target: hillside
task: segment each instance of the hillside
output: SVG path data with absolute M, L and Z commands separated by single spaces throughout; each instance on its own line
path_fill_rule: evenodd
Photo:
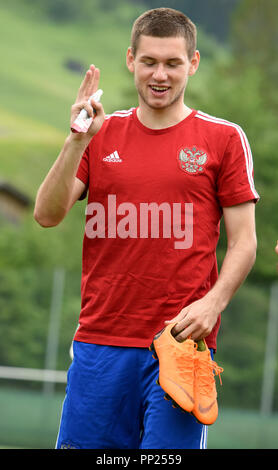
M 121 102 L 124 84 L 128 81 L 129 77 L 125 70 L 125 52 L 129 39 L 129 32 L 127 28 L 118 28 L 112 21 L 109 27 L 110 35 L 102 34 L 104 24 L 95 24 L 93 30 L 89 26 L 63 25 L 59 26 L 46 20 L 35 21 L 32 17 L 17 14 L 8 8 L 0 6 L 0 28 L 5 41 L 1 41 L 0 47 L 2 60 L 0 72 L 0 148 L 1 158 L 0 177 L 12 181 L 23 190 L 34 196 L 39 183 L 55 157 L 66 134 L 70 110 L 83 76 L 83 71 L 77 72 L 68 69 L 65 65 L 69 60 L 78 62 L 85 71 L 90 63 L 95 63 L 102 70 L 101 86 L 105 91 L 102 99 L 106 113 L 119 108 Z
M 0 179 L 8 180 L 33 199 L 41 182 L 57 156 L 67 132 L 70 110 L 85 70 L 93 62 L 101 69 L 101 87 L 104 91 L 102 102 L 107 113 L 137 104 L 132 79 L 125 66 L 125 54 L 129 43 L 131 23 L 142 8 L 123 0 L 106 12 L 98 0 L 89 0 L 96 5 L 87 20 L 56 22 L 44 13 L 43 5 L 54 4 L 55 2 L 13 0 L 10 4 L 0 5 L 0 24 L 3 40 L 0 45 L 1 60 L 0 79 Z M 255 275 L 262 280 L 266 277 L 272 279 L 276 276 L 275 255 L 273 249 L 276 238 L 276 213 L 273 208 L 278 200 L 276 184 L 277 166 L 273 166 L 273 154 L 277 146 L 276 119 L 271 110 L 264 106 L 260 95 L 260 87 L 265 84 L 260 78 L 258 71 L 252 69 L 235 73 L 229 52 L 200 30 L 198 36 L 202 59 L 199 71 L 189 84 L 186 94 L 187 104 L 214 115 L 239 123 L 245 130 L 252 146 L 255 165 L 256 185 L 262 199 L 257 210 L 257 224 L 259 247 Z M 56 231 L 58 239 L 62 230 L 71 230 L 69 225 L 77 217 L 84 215 L 75 207 L 69 221 Z M 75 65 L 79 71 L 69 70 L 69 62 Z M 57 236 L 49 233 L 40 236 L 47 238 Z

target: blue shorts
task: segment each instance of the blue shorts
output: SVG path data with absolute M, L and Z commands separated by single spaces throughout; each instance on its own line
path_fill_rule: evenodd
M 153 359 L 151 352 L 144 348 L 132 348 L 96 345 L 74 341 L 73 348 L 74 358 L 68 372 L 68 380 L 56 448 L 99 449 L 204 449 L 207 445 L 207 427 L 197 422 L 193 416 L 171 406 L 171 402 L 164 399 L 164 391 L 155 383 L 158 376 L 158 361 Z

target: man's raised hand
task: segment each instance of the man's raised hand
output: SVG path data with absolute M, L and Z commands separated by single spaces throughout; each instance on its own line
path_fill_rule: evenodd
M 100 70 L 93 65 L 92 64 L 87 71 L 84 78 L 78 91 L 77 97 L 75 102 L 71 109 L 71 127 L 82 109 L 86 110 L 89 117 L 94 118 L 87 132 L 75 134 L 77 139 L 87 139 L 93 137 L 100 129 L 103 123 L 105 118 L 105 114 L 101 103 L 94 101 L 96 100 L 91 99 L 89 104 L 88 102 L 89 98 L 98 90 L 99 81 L 100 77 Z

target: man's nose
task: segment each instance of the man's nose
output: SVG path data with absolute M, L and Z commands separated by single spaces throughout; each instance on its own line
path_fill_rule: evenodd
M 163 64 L 158 64 L 155 69 L 153 74 L 153 78 L 158 81 L 164 81 L 167 77 L 167 73 L 165 68 Z

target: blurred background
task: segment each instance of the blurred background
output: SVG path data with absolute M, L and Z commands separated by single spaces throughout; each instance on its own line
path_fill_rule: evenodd
M 256 263 L 247 280 L 222 316 L 216 360 L 225 370 L 222 375 L 223 387 L 218 386 L 220 417 L 209 430 L 208 447 L 237 449 L 278 448 L 277 340 L 278 320 L 277 256 L 274 251 L 278 234 L 278 166 L 276 159 L 278 144 L 278 53 L 277 0 L 120 0 L 1 0 L 0 5 L 0 86 L 0 371 L 0 448 L 54 448 L 65 391 L 66 372 L 71 362 L 70 345 L 77 325 L 80 308 L 80 286 L 82 246 L 86 200 L 76 204 L 62 224 L 55 228 L 43 229 L 33 220 L 33 207 L 38 188 L 57 156 L 68 132 L 70 109 L 86 69 L 92 62 L 101 69 L 101 87 L 104 91 L 102 102 L 106 113 L 138 105 L 132 78 L 125 67 L 125 55 L 129 43 L 131 26 L 136 17 L 147 9 L 164 6 L 180 9 L 198 25 L 198 45 L 202 59 L 198 73 L 189 83 L 185 99 L 187 105 L 242 125 L 247 135 L 253 151 L 256 188 L 261 197 L 257 210 L 258 253 Z M 226 241 L 223 229 L 218 248 L 219 267 L 225 253 Z

